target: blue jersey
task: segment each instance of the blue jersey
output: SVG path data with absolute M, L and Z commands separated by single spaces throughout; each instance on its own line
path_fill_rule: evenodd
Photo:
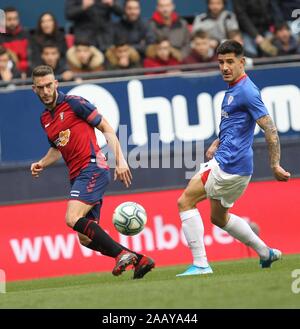
M 218 162 L 221 169 L 230 174 L 237 174 L 241 176 L 247 176 L 253 174 L 253 153 L 252 146 L 256 121 L 263 116 L 268 115 L 268 112 L 261 98 L 260 91 L 247 75 L 245 75 L 234 84 L 229 86 L 226 92 L 222 103 L 222 107 L 220 127 L 219 138 L 220 142 L 215 158 Z

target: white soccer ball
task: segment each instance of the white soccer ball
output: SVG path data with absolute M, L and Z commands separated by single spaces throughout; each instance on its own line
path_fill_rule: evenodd
M 116 207 L 113 216 L 113 223 L 116 229 L 122 234 L 130 236 L 135 235 L 142 231 L 147 221 L 147 215 L 145 209 L 139 204 L 135 202 L 125 202 Z

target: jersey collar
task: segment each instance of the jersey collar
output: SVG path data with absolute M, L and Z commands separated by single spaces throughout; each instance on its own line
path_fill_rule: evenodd
M 63 102 L 64 100 L 65 94 L 61 92 L 58 92 L 58 96 L 57 100 L 56 105 L 57 106 Z
M 232 87 L 239 83 L 239 82 L 247 77 L 247 74 L 246 73 L 239 78 L 239 79 L 232 83 L 229 83 L 229 87 Z

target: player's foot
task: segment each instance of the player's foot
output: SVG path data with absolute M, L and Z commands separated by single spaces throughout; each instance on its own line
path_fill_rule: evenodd
M 266 260 L 260 259 L 260 264 L 261 268 L 270 268 L 272 263 L 277 260 L 281 259 L 282 255 L 281 251 L 277 249 L 274 249 L 270 248 L 269 251 L 269 258 Z
M 124 272 L 128 266 L 133 265 L 135 265 L 137 261 L 137 256 L 134 254 L 125 250 L 123 250 L 116 258 L 116 264 L 112 272 L 112 273 L 114 276 L 118 276 Z
M 155 263 L 154 260 L 149 257 L 145 256 L 143 256 L 140 260 L 135 266 L 134 274 L 133 279 L 139 279 L 143 278 L 145 274 L 146 274 L 150 271 L 155 267 Z
M 212 268 L 208 265 L 207 267 L 200 267 L 193 265 L 192 265 L 184 272 L 176 275 L 176 277 L 187 276 L 194 275 L 198 275 L 209 274 L 213 273 L 213 272 Z

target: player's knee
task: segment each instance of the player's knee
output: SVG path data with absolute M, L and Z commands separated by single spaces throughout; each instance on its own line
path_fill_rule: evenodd
M 179 212 L 183 212 L 184 211 L 189 210 L 195 207 L 195 205 L 187 198 L 185 194 L 183 194 L 178 198 L 177 203 L 177 204 Z
M 73 215 L 71 214 L 67 214 L 66 217 L 66 222 L 67 226 L 70 226 L 68 227 L 73 228 L 78 220 L 79 219 L 78 216 Z
M 178 198 L 177 203 L 178 210 L 180 211 L 180 212 L 184 210 L 185 206 L 185 199 L 183 194 Z

